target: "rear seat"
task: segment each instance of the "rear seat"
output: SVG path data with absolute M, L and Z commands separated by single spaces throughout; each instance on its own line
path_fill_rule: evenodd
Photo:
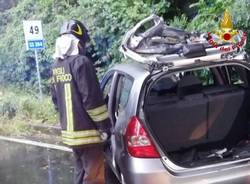
M 146 112 L 151 115 L 148 116 L 149 122 L 155 123 L 151 127 L 159 139 L 162 144 L 168 152 L 176 151 L 193 146 L 211 143 L 221 143 L 221 146 L 226 146 L 231 144 L 235 144 L 243 138 L 247 136 L 247 122 L 248 120 L 246 108 L 247 109 L 246 91 L 242 88 L 236 87 L 220 87 L 208 89 L 202 91 L 202 83 L 194 76 L 190 75 L 188 76 L 184 76 L 181 81 L 179 81 L 177 89 L 178 98 L 165 99 L 163 103 L 151 104 L 145 108 Z
M 178 84 L 177 90 L 178 98 L 170 98 L 159 103 L 154 104 L 150 103 L 150 105 L 146 106 L 146 110 L 147 114 L 151 114 L 148 117 L 149 122 L 154 122 L 155 124 L 151 127 L 155 134 L 161 141 L 163 146 L 169 151 L 175 151 L 184 148 L 199 144 L 205 143 L 206 139 L 207 113 L 207 98 L 205 98 L 201 91 L 202 84 L 198 79 L 193 76 L 185 76 Z M 199 135 L 192 135 L 194 129 L 200 129 L 204 130 L 201 132 L 197 131 Z
M 247 104 L 246 93 L 244 89 L 236 86 L 231 87 L 227 86 L 228 87 L 222 86 L 224 87 L 219 87 L 213 88 L 209 90 L 204 90 L 203 92 L 208 99 L 208 127 L 207 125 L 208 138 L 207 142 L 211 143 L 212 142 L 221 142 L 221 146 L 229 146 L 233 144 L 237 144 L 241 140 L 247 136 L 247 128 L 248 130 L 247 124 L 248 120 L 247 113 L 246 108 L 247 110 Z

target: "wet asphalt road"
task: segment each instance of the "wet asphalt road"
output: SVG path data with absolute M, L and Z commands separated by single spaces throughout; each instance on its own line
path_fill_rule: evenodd
M 4 141 L 0 141 L 0 184 L 71 184 L 73 180 L 73 166 L 72 155 L 70 152 L 66 152 L 58 150 L 52 150 L 45 148 L 38 147 L 29 145 Z

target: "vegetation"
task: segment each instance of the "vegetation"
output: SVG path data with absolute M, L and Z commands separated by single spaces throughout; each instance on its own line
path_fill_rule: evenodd
M 37 84 L 34 54 L 32 51 L 26 51 L 24 40 L 22 20 L 42 20 L 46 49 L 39 52 L 39 59 L 43 90 L 46 95 L 49 95 L 49 87 L 50 69 L 53 62 L 52 55 L 54 51 L 54 44 L 59 32 L 60 26 L 64 20 L 75 19 L 83 20 L 89 29 L 92 38 L 91 42 L 93 46 L 88 49 L 92 54 L 93 60 L 98 63 L 102 63 L 102 68 L 98 68 L 98 72 L 100 77 L 106 69 L 116 63 L 122 62 L 122 57 L 118 50 L 122 38 L 125 32 L 138 21 L 147 16 L 153 13 L 163 16 L 167 23 L 174 26 L 187 29 L 190 31 L 211 31 L 217 28 L 224 10 L 228 8 L 234 19 L 235 27 L 248 31 L 248 35 L 250 39 L 250 4 L 249 0 L 195 0 L 184 2 L 180 0 L 78 0 L 38 0 L 34 2 L 33 0 L 20 0 L 4 1 L 0 0 L 0 17 L 0 59 L 0 116 L 2 125 L 7 119 L 18 120 L 36 120 L 52 122 L 55 121 L 53 108 L 48 96 L 42 102 L 37 100 Z M 250 45 L 248 41 L 248 48 L 250 51 Z M 3 94 L 1 97 L 1 89 Z
M 44 123 L 53 125 L 58 122 L 55 111 L 53 107 L 52 103 L 49 97 L 45 97 L 42 101 L 38 100 L 35 96 L 26 92 L 14 89 L 8 88 L 0 91 L 0 133 L 9 134 L 17 134 L 15 135 L 25 134 L 30 131 L 28 124 L 40 124 Z

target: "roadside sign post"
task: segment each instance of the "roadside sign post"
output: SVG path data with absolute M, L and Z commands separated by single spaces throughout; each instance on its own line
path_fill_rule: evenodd
M 39 96 L 41 100 L 43 95 L 42 92 L 41 79 L 40 74 L 38 58 L 38 54 L 37 51 L 43 49 L 44 49 L 44 42 L 42 30 L 42 26 L 41 21 L 37 20 L 34 20 L 30 21 L 23 21 L 24 33 L 25 34 L 26 50 L 34 50 L 35 54 L 36 67 L 37 71 L 37 76 L 39 88 Z
M 39 96 L 41 100 L 43 95 L 42 92 L 41 79 L 40 75 L 39 64 L 38 60 L 37 49 L 35 49 L 35 56 L 36 64 L 37 74 L 39 89 Z

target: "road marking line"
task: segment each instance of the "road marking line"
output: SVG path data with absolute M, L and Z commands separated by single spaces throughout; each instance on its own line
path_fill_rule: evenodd
M 29 140 L 25 139 L 9 138 L 11 137 L 0 136 L 0 140 L 3 140 L 13 142 L 25 144 L 30 145 L 46 148 L 50 149 L 54 149 L 68 152 L 72 152 L 72 149 L 69 148 L 64 146 L 57 145 L 45 143 L 34 141 Z

